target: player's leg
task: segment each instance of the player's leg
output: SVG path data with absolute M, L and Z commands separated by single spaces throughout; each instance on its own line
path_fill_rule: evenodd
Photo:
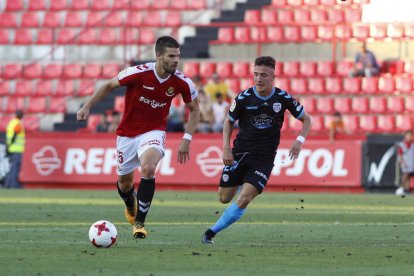
M 402 186 L 404 190 L 404 194 L 408 194 L 410 189 L 410 174 L 408 173 L 404 173 L 402 179 Z
M 128 222 L 132 225 L 134 224 L 137 211 L 137 201 L 136 196 L 134 192 L 134 185 L 133 181 L 134 177 L 134 172 L 130 172 L 129 174 L 123 175 L 118 176 L 118 180 L 117 184 L 118 192 L 125 204 L 125 216 Z

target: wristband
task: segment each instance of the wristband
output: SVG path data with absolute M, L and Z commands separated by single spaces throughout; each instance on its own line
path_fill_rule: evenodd
M 188 140 L 191 141 L 192 139 L 192 135 L 188 134 L 189 133 L 184 133 L 183 138 Z
M 299 136 L 295 139 L 298 141 L 302 143 L 303 145 L 305 141 L 305 137 L 301 136 Z

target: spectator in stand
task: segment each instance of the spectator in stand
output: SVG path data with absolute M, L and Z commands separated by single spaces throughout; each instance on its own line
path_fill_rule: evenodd
M 342 133 L 347 133 L 345 126 L 345 124 L 343 120 L 342 115 L 340 112 L 336 112 L 333 114 L 333 118 L 331 123 L 329 127 L 329 135 L 330 141 L 332 144 L 337 137 L 337 134 Z
M 378 75 L 380 71 L 380 68 L 378 64 L 375 56 L 373 52 L 367 49 L 366 43 L 364 42 L 361 47 L 361 51 L 357 53 L 355 57 L 353 69 L 350 72 L 350 77 L 372 77 Z
M 214 73 L 212 77 L 208 83 L 204 86 L 204 90 L 206 94 L 212 101 L 216 101 L 216 96 L 215 98 L 216 93 L 220 93 L 225 101 L 230 100 L 235 97 L 235 96 L 228 86 L 224 81 L 219 78 L 218 74 Z
M 395 192 L 396 195 L 405 195 L 409 194 L 410 190 L 410 179 L 414 174 L 414 151 L 413 134 L 413 130 L 408 130 L 404 132 L 404 140 L 398 144 L 397 160 L 399 164 L 402 176 L 401 185 Z
M 178 96 L 174 98 L 172 103 L 170 107 L 169 113 L 167 121 L 167 132 L 184 132 L 185 122 L 185 106 L 180 95 L 178 95 Z
M 115 111 L 112 111 L 112 119 L 108 127 L 108 128 L 107 132 L 112 133 L 116 133 L 116 128 L 117 130 L 119 123 L 120 125 L 121 118 L 121 114 L 117 111 L 113 110 Z
M 105 112 L 101 114 L 101 119 L 99 123 L 96 127 L 96 132 L 100 133 L 104 133 L 108 132 L 108 128 L 110 124 L 108 120 L 108 116 L 107 116 L 106 112 Z
M 194 76 L 193 81 L 194 85 L 197 90 L 198 91 L 202 91 L 203 89 L 203 84 L 202 79 L 199 75 L 195 75 L 197 76 Z
M 200 116 L 200 120 L 197 129 L 198 132 L 203 133 L 207 133 L 212 132 L 212 129 L 214 121 L 214 116 L 212 106 L 212 104 L 209 98 L 205 94 L 204 90 L 199 90 L 199 100 Z
M 229 108 L 229 103 L 225 101 L 224 100 L 223 96 L 221 93 L 217 92 L 215 95 L 215 102 L 212 104 L 212 108 L 214 117 L 214 123 L 212 128 L 213 132 L 222 132 L 223 130 L 223 124 L 226 118 Z

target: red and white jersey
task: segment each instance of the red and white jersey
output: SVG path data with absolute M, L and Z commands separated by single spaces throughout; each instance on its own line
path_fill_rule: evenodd
M 195 88 L 193 82 L 179 71 L 177 71 L 166 78 L 162 80 L 157 74 L 155 68 L 156 63 L 148 63 L 125 69 L 118 74 L 118 79 L 120 84 L 127 87 L 125 97 L 125 110 L 120 124 L 117 130 L 117 135 L 122 136 L 133 137 L 154 130 L 166 130 L 167 120 L 172 99 L 177 95 L 181 94 L 184 102 L 189 103 L 198 96 L 198 92 Z

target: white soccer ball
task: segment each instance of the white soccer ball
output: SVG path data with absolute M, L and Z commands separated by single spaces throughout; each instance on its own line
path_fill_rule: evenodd
M 117 239 L 117 231 L 115 226 L 110 222 L 106 220 L 101 220 L 92 224 L 92 225 L 89 230 L 89 239 L 92 244 L 96 247 L 99 247 L 108 248 L 115 244 Z

